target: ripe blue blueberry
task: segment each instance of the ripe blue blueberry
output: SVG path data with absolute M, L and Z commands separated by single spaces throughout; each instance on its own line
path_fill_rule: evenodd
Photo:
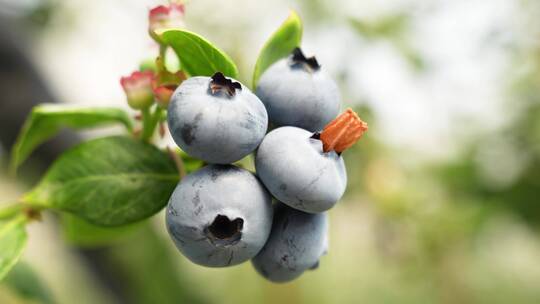
M 278 202 L 275 207 L 273 224 L 269 239 L 263 248 L 252 261 L 253 267 L 263 276 L 269 280 L 275 282 L 287 282 L 293 280 L 301 275 L 304 271 L 318 267 L 320 257 L 327 252 L 327 214 L 323 213 L 319 214 L 310 214 L 298 211 Z
M 316 213 L 325 211 L 333 207 L 343 195 L 347 185 L 347 176 L 344 162 L 340 154 L 358 140 L 367 127 L 353 111 L 349 109 L 333 121 L 320 133 L 315 134 L 300 128 L 288 126 L 275 129 L 266 136 L 257 151 L 255 163 L 258 176 L 273 196 L 280 201 L 292 207 L 305 212 Z
M 274 197 L 292 207 L 307 212 L 322 212 L 334 206 L 344 193 L 347 181 L 345 166 L 342 158 L 336 152 L 323 153 L 321 140 L 310 138 L 314 133 L 295 127 L 281 127 L 270 132 L 265 138 L 257 151 L 256 160 L 256 169 L 259 177 Z
M 239 264 L 254 257 L 264 245 L 269 235 L 271 229 L 273 213 L 271 197 L 264 187 L 254 175 L 248 171 L 232 165 L 210 165 L 186 176 L 175 189 L 168 204 L 166 214 L 166 222 L 169 233 L 177 247 L 188 259 L 197 264 L 210 267 L 223 267 Z
M 203 160 L 209 163 L 226 164 L 237 161 L 249 154 L 259 145 L 267 130 L 268 120 L 266 109 L 262 103 L 248 88 L 233 80 L 225 78 L 220 72 L 211 77 L 193 77 L 183 82 L 174 93 L 168 108 L 168 124 L 173 138 L 179 147 L 192 156 Z
M 270 66 L 262 75 L 257 86 L 256 94 L 266 106 L 270 122 L 276 126 L 296 126 L 313 132 L 321 130 L 325 125 L 338 115 L 340 108 L 340 95 L 337 85 L 322 68 L 314 57 L 306 58 L 298 47 L 289 58 L 283 59 Z

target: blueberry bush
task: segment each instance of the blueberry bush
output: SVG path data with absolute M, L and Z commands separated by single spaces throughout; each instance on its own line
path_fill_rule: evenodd
M 27 240 L 27 224 L 40 219 L 42 212 L 54 212 L 61 215 L 66 235 L 80 244 L 98 244 L 123 237 L 135 226 L 166 208 L 166 225 L 171 238 L 180 251 L 194 263 L 211 267 L 231 266 L 251 260 L 261 275 L 275 283 L 294 280 L 306 270 L 318 268 L 320 258 L 328 249 L 326 211 L 333 207 L 346 191 L 347 175 L 341 154 L 358 140 L 368 127 L 351 108 L 339 115 L 341 101 L 337 86 L 314 57 L 306 57 L 301 50 L 302 22 L 294 10 L 262 47 L 249 85 L 238 82 L 238 68 L 230 57 L 203 36 L 183 29 L 184 4 L 173 2 L 149 10 L 149 34 L 160 47 L 154 61 L 140 63 L 140 69 L 120 79 L 128 104 L 136 112 L 135 116 L 119 108 L 77 107 L 45 104 L 35 107 L 28 117 L 12 150 L 10 167 L 13 174 L 40 145 L 66 128 L 76 130 L 116 125 L 122 126 L 126 134 L 90 139 L 67 150 L 54 162 L 38 183 L 17 201 L 0 210 L 0 280 L 16 265 Z M 169 131 L 178 147 L 159 146 L 156 139 L 163 138 Z M 243 169 L 242 159 L 254 158 L 256 170 Z M 167 55 L 171 48 L 179 65 L 171 67 Z

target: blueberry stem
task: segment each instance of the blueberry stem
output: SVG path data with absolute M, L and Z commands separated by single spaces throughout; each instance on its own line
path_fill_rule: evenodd
M 143 125 L 142 134 L 141 136 L 143 141 L 148 141 L 151 136 L 152 136 L 151 123 L 151 118 L 150 109 L 146 108 L 141 110 Z
M 161 44 L 159 44 L 159 56 L 163 62 L 164 66 L 165 65 L 166 53 L 167 49 L 167 45 Z
M 17 214 L 21 212 L 25 206 L 23 204 L 19 203 L 14 203 L 6 206 L 1 209 L 0 210 L 0 219 L 5 219 L 10 218 Z
M 157 126 L 161 119 L 163 110 L 158 105 L 153 112 L 149 109 L 143 109 L 142 112 L 143 125 L 142 136 L 142 141 L 149 141 L 153 135 L 155 131 Z
M 178 171 L 181 179 L 185 177 L 187 173 L 186 172 L 185 165 L 182 158 L 178 153 L 168 146 L 166 147 L 167 151 L 173 161 L 174 161 Z
M 154 114 L 152 117 L 152 122 L 154 131 L 158 123 L 162 121 L 162 115 L 164 110 L 161 107 L 157 106 L 155 110 Z
M 5 220 L 14 218 L 18 221 L 23 221 L 27 222 L 35 220 L 41 220 L 41 210 L 45 208 L 41 206 L 32 206 L 21 201 L 18 202 L 10 204 L 0 209 L 0 220 Z

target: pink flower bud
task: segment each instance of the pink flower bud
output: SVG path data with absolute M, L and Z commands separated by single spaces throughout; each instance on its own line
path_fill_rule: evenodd
M 185 74 L 180 71 L 176 73 L 171 73 L 165 70 L 158 73 L 154 79 L 153 86 L 153 91 L 155 95 L 157 103 L 164 108 L 167 108 L 171 97 L 174 92 L 179 85 L 187 78 Z
M 158 104 L 165 108 L 167 108 L 168 104 L 173 93 L 177 86 L 178 85 L 162 85 L 155 88 L 154 89 L 154 93 L 156 97 Z
M 129 76 L 121 78 L 120 82 L 124 90 L 128 100 L 128 104 L 134 109 L 143 109 L 148 107 L 152 104 L 154 100 L 154 96 L 152 86 L 152 82 L 155 74 L 151 71 L 146 71 L 142 72 L 136 71 Z
M 184 25 L 183 19 L 184 13 L 184 5 L 179 3 L 175 3 L 173 2 L 167 6 L 161 5 L 154 8 L 150 10 L 149 15 L 149 30 L 152 36 L 155 38 L 155 31 L 158 30 L 169 29 L 182 28 Z

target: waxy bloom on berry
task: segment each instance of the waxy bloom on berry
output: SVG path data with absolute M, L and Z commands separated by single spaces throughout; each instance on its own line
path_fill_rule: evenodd
M 173 2 L 167 6 L 161 5 L 154 8 L 150 10 L 149 15 L 149 31 L 151 36 L 159 42 L 159 39 L 155 32 L 158 30 L 173 29 L 182 28 L 184 25 L 183 19 L 184 13 L 184 5 L 179 3 L 175 3 Z
M 228 164 L 236 162 L 251 153 L 258 147 L 267 131 L 268 117 L 262 102 L 244 85 L 231 78 L 226 78 L 221 72 L 217 72 L 212 77 L 196 76 L 183 81 L 172 96 L 168 109 L 167 116 L 169 129 L 174 140 L 181 149 L 190 155 L 208 163 L 221 164 Z
M 129 106 L 135 109 L 142 109 L 147 108 L 153 103 L 154 99 L 154 95 L 152 86 L 152 82 L 154 78 L 154 73 L 150 71 L 138 72 L 140 71 L 134 71 L 130 76 L 122 77 L 120 82 L 126 94 L 128 101 Z

